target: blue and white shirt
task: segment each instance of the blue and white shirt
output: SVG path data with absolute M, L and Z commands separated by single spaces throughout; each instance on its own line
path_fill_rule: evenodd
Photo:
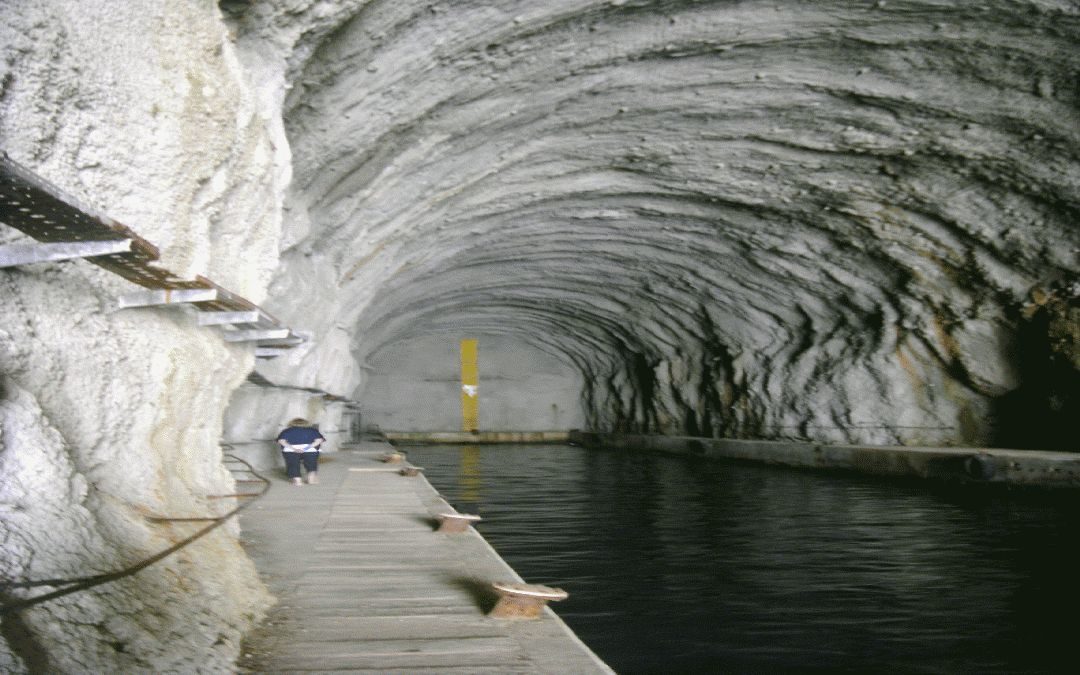
M 285 441 L 283 445 L 283 449 L 290 449 L 296 452 L 318 452 L 319 448 L 315 441 L 325 441 L 325 437 L 316 429 L 312 427 L 288 427 L 281 432 L 277 438 L 278 442 Z

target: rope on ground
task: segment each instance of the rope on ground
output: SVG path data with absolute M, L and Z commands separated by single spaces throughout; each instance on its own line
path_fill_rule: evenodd
M 230 518 L 254 503 L 255 498 L 242 503 L 227 513 L 210 519 L 212 523 L 173 545 L 139 562 L 118 571 L 78 578 L 64 579 L 52 579 L 21 582 L 0 582 L 0 589 L 25 588 L 44 586 L 65 586 L 57 590 L 37 596 L 23 599 L 0 606 L 0 615 L 17 611 L 73 593 L 130 576 L 158 562 L 194 542 L 225 523 Z M 226 452 L 223 457 L 242 463 L 247 467 L 247 471 L 264 484 L 259 493 L 250 493 L 252 497 L 262 497 L 271 486 L 270 480 L 257 473 L 249 462 Z

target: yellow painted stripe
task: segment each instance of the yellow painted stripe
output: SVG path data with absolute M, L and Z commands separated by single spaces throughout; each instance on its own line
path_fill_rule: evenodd
M 471 432 L 478 429 L 478 345 L 476 339 L 463 339 L 460 344 L 461 364 L 461 376 L 462 390 L 461 394 L 462 412 L 462 430 Z
M 482 483 L 480 465 L 480 447 L 475 445 L 466 445 L 461 448 L 461 456 L 459 480 L 460 491 L 462 501 L 475 503 L 480 500 Z

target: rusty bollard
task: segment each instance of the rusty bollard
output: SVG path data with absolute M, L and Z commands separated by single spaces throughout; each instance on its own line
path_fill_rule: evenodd
M 397 452 L 396 451 L 385 455 L 380 459 L 385 463 L 400 463 L 404 460 L 405 456 L 403 453 Z
M 471 524 L 482 519 L 479 515 L 456 513 L 442 513 L 437 516 L 440 522 L 440 526 L 437 531 L 447 533 L 456 533 L 465 532 Z
M 400 469 L 399 474 L 403 476 L 411 476 L 409 477 L 417 476 L 423 470 L 422 467 L 408 466 Z
M 561 589 L 538 585 L 515 583 L 496 582 L 492 586 L 500 596 L 498 603 L 487 615 L 495 618 L 516 619 L 532 619 L 538 617 L 548 602 L 564 600 L 568 597 L 568 593 Z

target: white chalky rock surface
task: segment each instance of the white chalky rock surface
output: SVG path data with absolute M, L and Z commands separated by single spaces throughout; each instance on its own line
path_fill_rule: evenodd
M 936 2 L 731 3 L 553 0 L 542 2 L 372 2 L 320 44 L 292 81 L 285 114 L 294 160 L 283 271 L 272 286 L 271 303 L 320 295 L 320 312 L 352 332 L 358 363 L 379 364 L 387 349 L 427 334 L 511 336 L 561 358 L 583 375 L 586 426 L 598 430 L 907 444 L 1061 444 L 1078 396 L 1078 157 L 1077 70 L 1080 21 L 1075 3 L 990 2 L 964 8 Z M 272 367 L 318 370 L 317 352 Z
M 66 579 L 116 571 L 165 549 L 199 525 L 154 523 L 147 516 L 208 516 L 223 512 L 233 501 L 207 498 L 235 492 L 233 478 L 221 463 L 222 414 L 231 394 L 252 368 L 251 349 L 225 344 L 213 330 L 197 328 L 190 313 L 148 309 L 116 311 L 118 297 L 136 287 L 83 261 L 0 270 L 0 500 L 4 582 Z M 0 145 L 13 158 L 85 202 L 98 207 L 161 248 L 163 265 L 183 275 L 204 274 L 233 291 L 260 302 L 277 258 L 281 197 L 287 174 L 287 147 L 274 111 L 265 109 L 245 74 L 217 8 L 208 2 L 137 2 L 5 2 L 0 30 Z M 136 575 L 3 616 L 0 672 L 221 672 L 230 669 L 243 635 L 271 600 L 228 525 Z M 3 604 L 53 590 L 48 587 L 2 588 Z M 4 226 L 0 243 L 26 239 Z
M 265 384 L 244 383 L 254 364 L 250 346 L 227 344 L 183 310 L 115 310 L 117 297 L 133 287 L 84 261 L 0 270 L 0 496 L 3 577 L 20 581 L 108 572 L 152 554 L 191 530 L 147 521 L 147 515 L 199 515 L 223 507 L 206 496 L 234 491 L 217 442 L 271 437 L 283 416 L 335 414 L 317 392 L 363 395 L 366 368 L 399 345 L 435 334 L 469 332 L 530 345 L 581 373 L 587 426 L 598 430 L 876 443 L 1051 443 L 1076 415 L 1080 161 L 1080 10 L 1071 2 L 837 2 L 270 0 L 258 2 L 18 0 L 4 4 L 0 33 L 0 145 L 11 157 L 128 226 L 161 248 L 163 264 L 181 275 L 201 274 L 260 304 L 313 339 L 289 355 L 257 366 Z M 230 528 L 224 529 L 137 575 L 3 617 L 0 671 L 227 672 L 245 632 L 270 601 Z M 0 244 L 26 239 L 0 226 Z M 7 586 L 5 604 L 29 593 Z

